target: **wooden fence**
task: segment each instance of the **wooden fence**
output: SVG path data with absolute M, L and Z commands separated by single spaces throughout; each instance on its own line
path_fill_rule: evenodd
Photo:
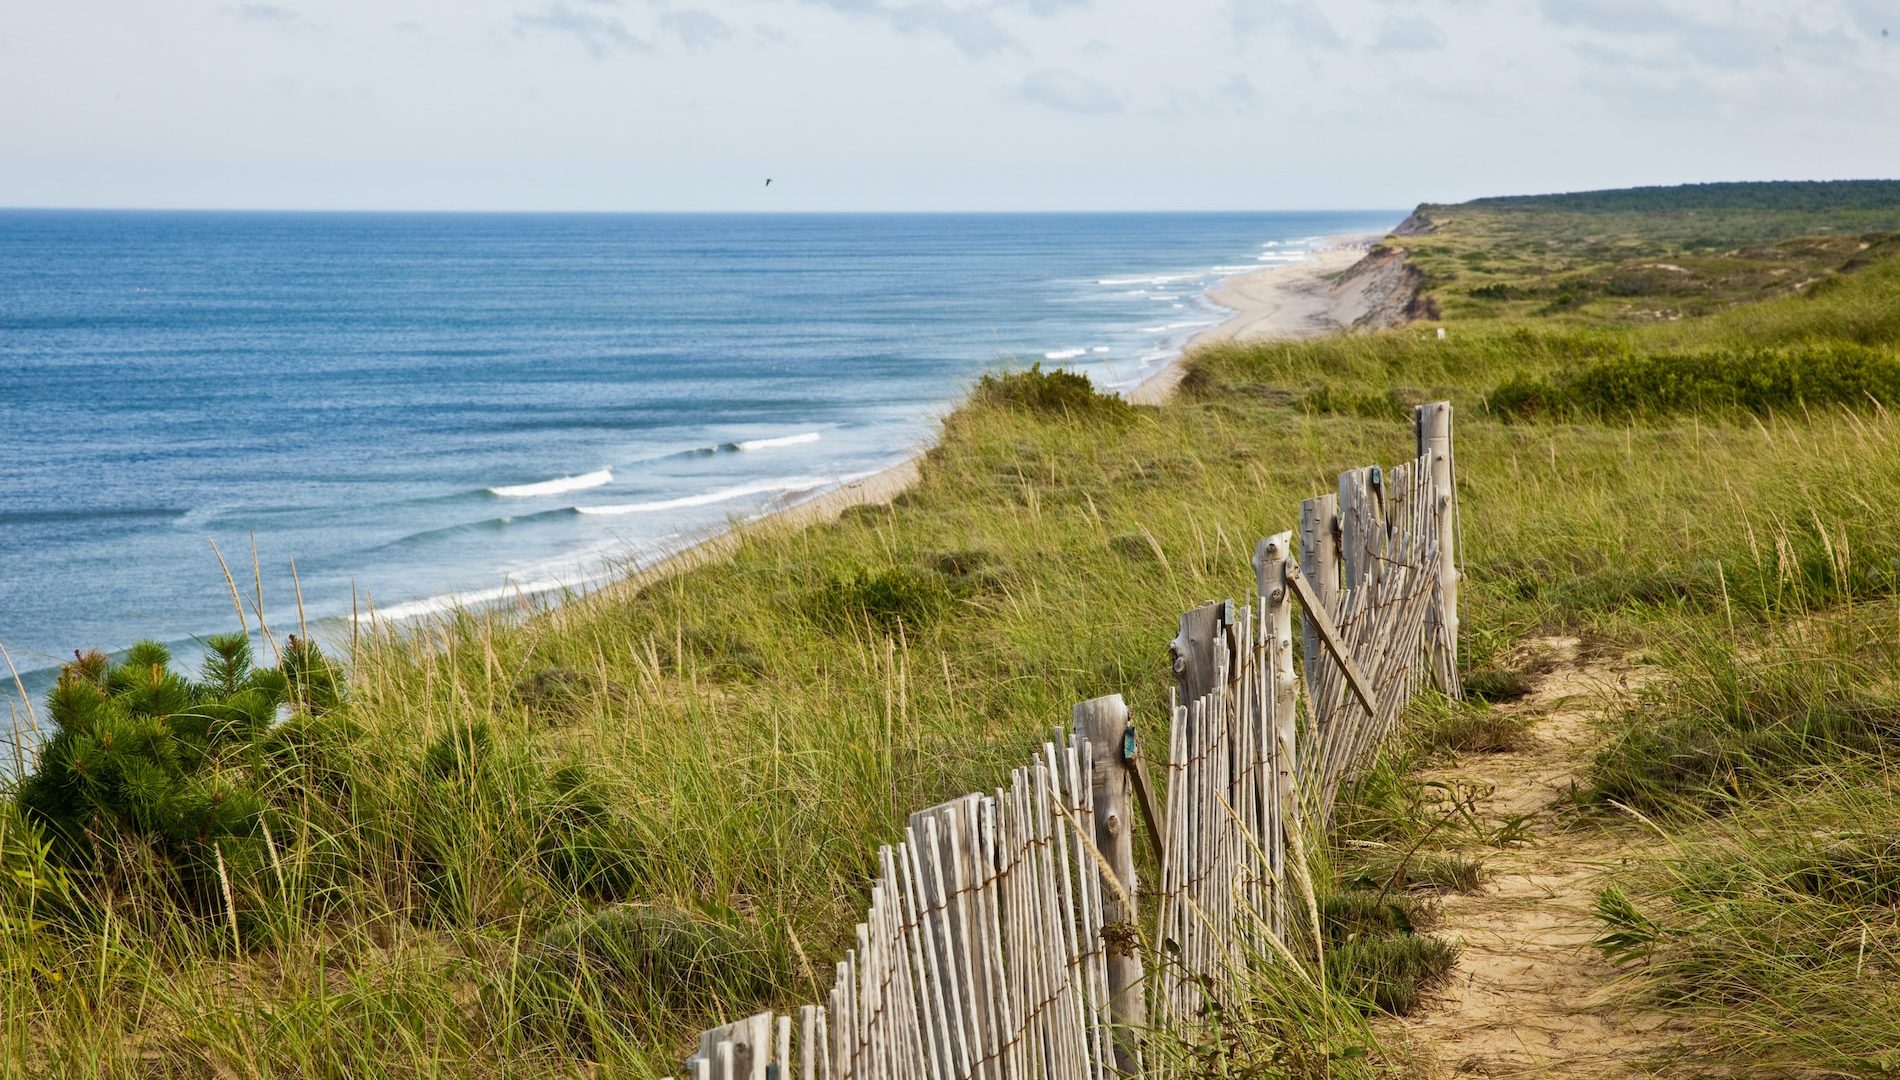
M 692 1080 L 1079 1080 L 1144 1073 L 1140 1042 L 1153 1031 L 1193 1027 L 1209 984 L 1261 959 L 1290 955 L 1296 897 L 1306 888 L 1303 844 L 1325 829 L 1340 787 L 1378 751 L 1408 700 L 1426 683 L 1457 697 L 1457 517 L 1449 403 L 1417 408 L 1418 457 L 1384 471 L 1375 466 L 1342 473 L 1338 490 L 1302 503 L 1299 530 L 1261 540 L 1253 557 L 1257 594 L 1248 603 L 1212 602 L 1182 615 L 1172 646 L 1175 676 L 1162 808 L 1119 694 L 1078 704 L 1066 744 L 1046 743 L 995 792 L 969 795 L 913 814 L 901 842 L 882 848 L 868 911 L 824 1001 L 787 1014 L 764 1013 L 705 1032 L 686 1069 Z M 1161 880 L 1146 896 L 1136 890 L 1134 836 L 1138 809 L 1157 855 Z M 1142 940 L 1139 902 L 1153 903 L 1154 937 Z M 1302 608 L 1302 647 L 1295 658 L 1294 603 Z

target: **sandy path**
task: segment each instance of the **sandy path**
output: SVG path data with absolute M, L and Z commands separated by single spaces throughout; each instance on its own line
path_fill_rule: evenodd
M 1599 740 L 1591 722 L 1612 698 L 1640 684 L 1648 672 L 1631 664 L 1582 661 L 1575 638 L 1532 643 L 1553 665 L 1528 697 L 1497 708 L 1534 719 L 1529 746 L 1511 753 L 1463 755 L 1457 766 L 1426 772 L 1425 779 L 1472 784 L 1489 793 L 1479 800 L 1487 827 L 1495 829 L 1518 817 L 1531 840 L 1486 854 L 1486 886 L 1476 895 L 1446 897 L 1433 933 L 1460 943 L 1463 951 L 1450 981 L 1420 1010 L 1400 1023 L 1411 1042 L 1439 1076 L 1610 1078 L 1658 1076 L 1659 1063 L 1680 1037 L 1659 1018 L 1611 1005 L 1616 973 L 1589 944 L 1598 930 L 1591 908 L 1594 896 L 1627 858 L 1654 841 L 1635 823 L 1581 819 L 1561 812 L 1573 785 L 1583 787 L 1590 754 Z

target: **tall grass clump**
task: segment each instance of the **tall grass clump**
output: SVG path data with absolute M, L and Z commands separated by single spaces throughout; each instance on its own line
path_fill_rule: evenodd
M 1812 770 L 1794 784 L 1764 790 L 1714 826 L 1685 827 L 1658 856 L 1625 879 L 1630 890 L 1599 898 L 1601 949 L 1629 970 L 1630 987 L 1644 999 L 1688 1021 L 1690 1049 L 1702 1063 L 1744 1076 L 1884 1076 L 1900 1070 L 1900 927 L 1893 915 L 1900 892 L 1900 856 L 1889 825 L 1900 818 L 1891 777 L 1881 763 L 1865 762 L 1851 769 Z
M 1857 762 L 1879 759 L 1900 743 L 1900 686 L 1891 675 L 1900 659 L 1900 641 L 1873 611 L 1891 612 L 1883 605 L 1864 611 L 1820 613 L 1763 641 L 1739 641 L 1732 637 L 1685 628 L 1680 644 L 1656 652 L 1668 675 L 1611 719 L 1610 737 L 1593 759 L 1590 776 L 1594 797 L 1649 812 L 1732 807 L 1816 767 L 1850 768 Z

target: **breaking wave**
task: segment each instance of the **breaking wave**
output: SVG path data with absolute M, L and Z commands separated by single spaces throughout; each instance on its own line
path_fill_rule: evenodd
M 491 495 L 506 498 L 524 498 L 559 494 L 612 484 L 614 477 L 610 467 L 588 473 L 519 485 L 492 487 L 485 489 Z

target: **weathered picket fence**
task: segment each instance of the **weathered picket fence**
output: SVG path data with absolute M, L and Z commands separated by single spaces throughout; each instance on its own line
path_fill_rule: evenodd
M 1342 473 L 1338 490 L 1302 503 L 1299 530 L 1261 540 L 1253 557 L 1257 594 L 1247 605 L 1215 601 L 1183 614 L 1172 647 L 1175 677 L 1166 761 L 1165 810 L 1160 808 L 1123 701 L 1118 694 L 1078 704 L 1065 744 L 1046 743 L 999 788 L 914 813 L 900 842 L 882 848 L 868 911 L 825 999 L 789 1014 L 765 1013 L 707 1031 L 686 1066 L 690 1080 L 1094 1080 L 1143 1074 L 1141 1044 L 1151 1032 L 1193 1026 L 1210 986 L 1264 957 L 1290 956 L 1305 865 L 1303 845 L 1325 828 L 1341 785 L 1374 756 L 1409 699 L 1428 681 L 1457 697 L 1457 517 L 1449 403 L 1417 408 L 1418 456 L 1386 471 L 1374 466 Z M 1160 881 L 1146 897 L 1135 886 L 1134 830 L 1139 808 L 1158 858 Z M 1140 901 L 1154 902 L 1154 936 L 1143 941 Z M 1301 607 L 1303 644 L 1296 661 L 1292 610 Z

